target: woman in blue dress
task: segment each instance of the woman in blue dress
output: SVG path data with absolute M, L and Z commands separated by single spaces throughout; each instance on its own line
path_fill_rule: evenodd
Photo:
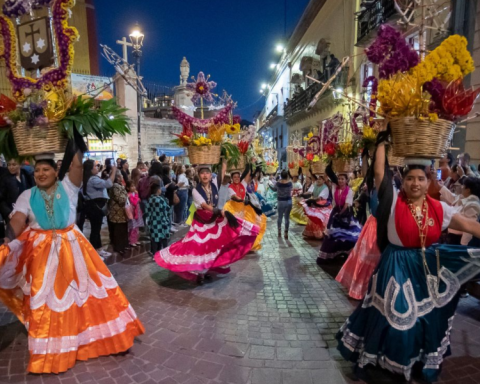
M 374 166 L 375 182 L 379 197 L 377 234 L 379 247 L 382 252 L 380 262 L 372 277 L 364 300 L 344 324 L 337 335 L 338 348 L 344 358 L 355 363 L 358 374 L 365 375 L 363 368 L 369 364 L 381 366 L 410 380 L 413 366 L 417 364 L 426 382 L 433 382 L 437 380 L 444 357 L 450 354 L 450 337 L 460 286 L 480 273 L 480 250 L 463 246 L 442 245 L 436 244 L 443 230 L 450 228 L 480 236 L 480 224 L 456 214 L 455 209 L 427 196 L 429 159 L 408 159 L 404 174 L 402 191 L 398 192 L 393 187 L 385 156 L 384 143 L 379 143 Z

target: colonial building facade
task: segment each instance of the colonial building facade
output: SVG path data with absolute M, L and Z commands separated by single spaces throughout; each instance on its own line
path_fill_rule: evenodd
M 370 97 L 369 89 L 362 87 L 363 80 L 370 75 L 377 74 L 377 68 L 366 60 L 363 50 L 375 39 L 379 26 L 385 22 L 401 29 L 409 42 L 415 49 L 419 49 L 419 25 L 423 16 L 426 26 L 424 35 L 428 50 L 433 49 L 450 34 L 455 33 L 463 35 L 469 40 L 470 48 L 478 67 L 480 64 L 480 7 L 475 0 L 456 0 L 442 3 L 441 7 L 429 0 L 424 3 L 433 4 L 428 14 L 422 14 L 421 7 L 417 8 L 411 19 L 411 25 L 406 27 L 394 0 L 363 1 L 311 0 L 289 40 L 285 50 L 265 92 L 265 104 L 257 119 L 258 130 L 264 137 L 272 139 L 278 149 L 279 159 L 285 161 L 285 148 L 292 143 L 293 138 L 303 136 L 313 128 L 318 127 L 328 118 L 340 111 L 345 117 L 359 106 L 355 103 L 350 102 L 349 97 L 368 104 Z M 458 127 L 453 139 L 451 150 L 455 154 L 465 151 L 469 152 L 473 159 L 480 160 L 480 118 Z M 312 108 L 308 108 L 318 91 L 322 88 L 321 84 L 309 80 L 307 76 L 326 82 L 332 75 L 335 69 L 344 58 L 350 59 L 333 82 L 332 87 L 321 96 Z M 480 85 L 480 75 L 477 70 L 470 78 L 471 85 Z

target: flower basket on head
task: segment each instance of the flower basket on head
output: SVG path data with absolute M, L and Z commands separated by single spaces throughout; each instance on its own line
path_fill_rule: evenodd
M 393 156 L 398 157 L 409 157 L 435 159 L 442 158 L 445 154 L 454 132 L 455 126 L 451 121 L 440 119 L 435 121 L 421 120 L 414 117 L 399 117 L 391 120 L 390 123 L 392 135 Z
M 312 162 L 312 172 L 315 174 L 324 174 L 325 172 L 326 166 L 322 161 Z
M 16 146 L 17 151 L 20 156 L 28 157 L 37 155 L 43 153 L 64 153 L 68 142 L 66 135 L 62 134 L 57 123 L 51 123 L 44 126 L 40 126 L 26 127 L 25 122 L 19 122 L 12 127 L 12 131 Z
M 390 167 L 403 167 L 405 164 L 405 158 L 403 157 L 397 157 L 393 155 L 393 152 L 391 148 L 389 148 L 387 157 L 388 159 L 388 163 Z
M 213 145 L 209 146 L 188 146 L 188 154 L 191 164 L 215 164 L 219 163 L 221 154 L 221 145 Z
M 289 169 L 290 175 L 293 177 L 297 177 L 299 176 L 299 172 L 298 168 L 291 168 L 293 169 Z
M 237 171 L 239 170 L 243 172 L 244 168 L 245 170 L 246 162 L 246 157 L 247 156 L 244 155 L 240 156 L 237 163 L 230 164 L 227 169 L 228 172 Z
M 275 174 L 277 168 L 271 165 L 267 165 L 266 169 L 266 173 L 270 175 L 271 174 Z
M 334 159 L 332 160 L 332 164 L 334 172 L 340 174 L 344 174 L 353 173 L 355 169 L 355 159 L 350 159 L 340 158 L 338 159 Z

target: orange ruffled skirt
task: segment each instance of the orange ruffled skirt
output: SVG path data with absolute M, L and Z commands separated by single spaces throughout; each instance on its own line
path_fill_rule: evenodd
M 336 280 L 349 290 L 349 296 L 360 301 L 365 297 L 370 279 L 380 260 L 381 253 L 377 245 L 377 221 L 372 214 L 367 220 L 361 232 L 357 242 L 336 278 Z
M 112 275 L 95 250 L 81 232 L 72 226 L 64 230 L 48 231 L 28 229 L 22 233 L 18 239 L 0 248 L 0 298 L 4 303 L 24 324 L 28 331 L 28 343 L 30 359 L 27 371 L 34 373 L 60 373 L 72 368 L 77 360 L 85 360 L 96 357 L 124 352 L 131 347 L 136 336 L 144 333 L 144 328 Z
M 267 225 L 267 218 L 265 214 L 257 215 L 255 211 L 252 207 L 241 202 L 237 202 L 230 200 L 224 205 L 224 210 L 230 212 L 235 216 L 247 221 L 258 226 L 259 228 L 259 233 L 252 247 L 252 251 L 256 251 L 262 248 L 261 242 L 265 233 Z

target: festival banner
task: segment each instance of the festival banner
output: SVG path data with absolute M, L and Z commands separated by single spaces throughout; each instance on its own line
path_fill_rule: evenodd
M 97 100 L 109 100 L 114 97 L 114 93 L 112 79 L 108 77 L 95 76 L 89 75 L 75 74 L 71 74 L 72 93 L 77 96 L 81 95 L 88 97 L 93 97 Z

